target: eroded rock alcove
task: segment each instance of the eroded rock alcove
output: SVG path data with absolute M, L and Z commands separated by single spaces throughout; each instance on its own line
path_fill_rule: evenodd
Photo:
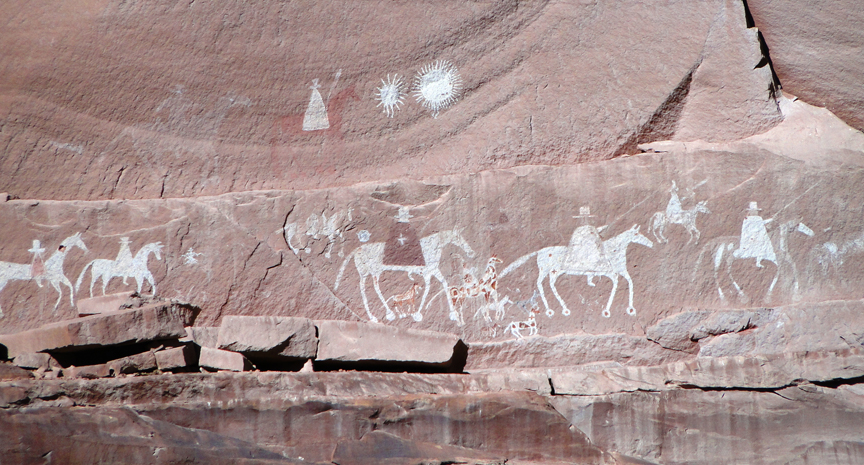
M 316 1 L 203 2 L 87 0 L 79 2 L 4 2 L 0 7 L 0 313 L 0 463 L 108 463 L 537 464 L 861 463 L 864 456 L 864 109 L 862 12 L 852 1 L 819 6 L 798 0 L 629 1 Z

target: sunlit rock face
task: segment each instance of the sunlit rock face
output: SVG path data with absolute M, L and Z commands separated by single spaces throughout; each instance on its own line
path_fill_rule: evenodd
M 854 4 L 820 8 L 791 1 L 620 2 L 137 2 L 106 0 L 0 5 L 0 144 L 0 456 L 14 463 L 172 463 L 205 460 L 212 463 L 857 463 L 864 452 L 864 300 L 864 134 L 860 130 L 861 86 L 849 76 L 862 65 Z

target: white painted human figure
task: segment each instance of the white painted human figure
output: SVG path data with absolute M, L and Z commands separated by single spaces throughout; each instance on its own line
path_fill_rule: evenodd
M 698 244 L 701 233 L 696 226 L 696 220 L 698 213 L 710 213 L 704 200 L 697 203 L 695 207 L 686 210 L 682 208 L 681 200 L 678 194 L 678 188 L 674 180 L 670 192 L 670 198 L 665 211 L 657 211 L 651 218 L 649 223 L 651 231 L 656 239 L 660 242 L 664 243 L 669 242 L 665 236 L 665 228 L 670 224 L 678 224 L 684 226 L 690 236 L 687 243 L 688 244 L 694 240 Z M 699 184 L 703 184 L 706 180 Z
M 770 223 L 773 219 L 766 220 L 759 216 L 759 210 L 757 202 L 751 200 L 748 210 L 748 215 L 742 224 L 740 240 L 738 249 L 732 252 L 733 256 L 738 259 L 755 258 L 758 269 L 763 267 L 761 261 L 766 260 L 776 263 L 776 255 L 767 231 L 766 224 Z
M 197 257 L 201 256 L 204 254 L 196 252 L 190 247 L 185 254 L 180 257 L 183 258 L 185 265 L 195 265 L 199 263 Z
M 310 89 L 312 90 L 310 98 L 304 117 L 302 130 L 307 131 L 311 131 L 327 129 L 330 127 L 328 116 L 324 101 L 319 91 L 320 85 L 317 79 L 313 79 L 313 83 Z
M 70 291 L 70 303 L 74 306 L 74 294 L 72 284 L 66 277 L 63 270 L 63 262 L 71 247 L 77 247 L 87 252 L 87 248 L 80 237 L 81 233 L 77 233 L 63 240 L 58 248 L 43 264 L 40 271 L 38 265 L 36 270 L 38 274 L 34 277 L 34 261 L 24 264 L 4 262 L 0 262 L 0 292 L 10 280 L 29 280 L 34 279 L 40 287 L 43 280 L 51 284 L 58 293 L 58 298 L 53 309 L 56 311 L 62 298 L 62 291 L 61 284 L 66 285 Z M 41 255 L 44 251 L 39 241 L 34 241 L 33 246 L 28 252 Z M 0 317 L 4 316 L 1 308 L 0 308 Z
M 155 255 L 157 260 L 161 260 L 161 251 L 163 247 L 160 241 L 144 245 L 133 257 L 128 249 L 129 239 L 124 237 L 121 241 L 120 250 L 116 260 L 100 259 L 91 260 L 82 270 L 75 284 L 76 291 L 79 289 L 87 270 L 91 268 L 90 294 L 92 298 L 93 287 L 96 281 L 101 278 L 103 295 L 105 294 L 107 286 L 111 279 L 118 277 L 123 278 L 124 284 L 127 284 L 127 278 L 131 277 L 136 280 L 137 292 L 141 292 L 145 282 L 149 283 L 153 294 L 156 294 L 155 280 L 148 267 L 148 258 L 151 253 Z
M 113 269 L 117 276 L 122 276 L 123 283 L 124 285 L 128 284 L 127 279 L 129 273 L 128 272 L 133 260 L 133 257 L 129 245 L 131 241 L 129 237 L 121 237 L 119 250 L 117 256 L 114 261 Z
M 735 260 L 755 259 L 756 268 L 765 268 L 764 261 L 773 263 L 776 267 L 773 278 L 764 297 L 766 302 L 770 302 L 774 290 L 779 280 L 782 267 L 784 275 L 790 276 L 792 299 L 797 300 L 799 287 L 796 265 L 788 249 L 787 242 L 789 234 L 796 232 L 808 237 L 813 237 L 816 233 L 797 218 L 780 224 L 775 233 L 775 242 L 770 238 L 766 225 L 772 222 L 774 218 L 764 219 L 760 216 L 757 202 L 750 202 L 747 216 L 742 224 L 740 237 L 728 236 L 714 238 L 702 249 L 696 262 L 697 271 L 701 265 L 703 258 L 710 250 L 713 254 L 713 268 L 715 284 L 721 300 L 726 301 L 726 294 L 723 289 L 723 282 L 728 280 L 743 303 L 748 299 L 747 295 L 732 273 L 732 265 Z M 719 272 L 725 265 L 725 275 Z M 778 244 L 779 254 L 775 248 L 774 243 Z
M 602 248 L 602 241 L 599 232 L 606 227 L 597 228 L 589 224 L 584 224 L 574 230 L 567 248 L 567 254 L 563 265 L 569 269 L 578 269 L 595 270 L 612 268 Z M 589 206 L 581 206 L 579 215 L 572 217 L 585 221 L 592 217 Z M 594 274 L 587 274 L 587 284 L 593 287 Z M 570 314 L 568 310 L 565 314 Z
M 45 249 L 41 247 L 41 244 L 39 240 L 33 240 L 32 244 L 32 248 L 27 251 L 33 254 L 31 265 L 31 278 L 35 280 L 38 286 L 42 288 L 42 279 L 45 273 L 44 256 Z

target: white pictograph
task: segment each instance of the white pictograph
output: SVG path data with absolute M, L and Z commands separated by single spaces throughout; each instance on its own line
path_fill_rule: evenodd
M 296 236 L 301 236 L 304 234 L 313 240 L 318 240 L 322 238 L 326 238 L 328 243 L 324 254 L 326 258 L 331 258 L 332 254 L 332 250 L 338 238 L 342 237 L 343 233 L 339 226 L 342 224 L 343 213 L 339 212 L 334 212 L 329 218 L 326 213 L 322 212 L 321 214 L 312 214 L 307 218 L 305 231 L 301 229 L 303 227 L 294 222 L 288 223 L 282 228 L 275 232 L 282 232 L 286 242 L 289 247 L 295 255 L 299 255 L 301 251 L 311 253 L 310 243 L 308 240 L 306 246 L 294 245 L 293 240 Z M 337 254 L 341 257 L 345 254 L 341 251 Z M 348 209 L 347 215 L 350 216 L 352 210 Z M 359 238 L 363 231 L 357 234 Z
M 199 263 L 197 257 L 202 256 L 204 253 L 197 253 L 190 247 L 181 257 L 184 261 L 184 265 L 194 265 Z
M 469 258 L 474 256 L 474 252 L 458 230 L 446 230 L 421 238 L 419 242 L 421 247 L 424 265 L 384 265 L 385 242 L 372 242 L 364 244 L 358 247 L 347 256 L 339 270 L 334 289 L 337 291 L 348 262 L 353 259 L 360 278 L 359 285 L 362 299 L 369 319 L 373 322 L 379 321 L 371 312 L 366 293 L 365 285 L 367 276 L 372 276 L 375 290 L 386 310 L 386 317 L 389 321 L 396 317 L 380 290 L 379 281 L 382 273 L 386 271 L 397 271 L 407 273 L 409 277 L 415 274 L 423 276 L 424 280 L 423 294 L 420 304 L 412 316 L 415 321 L 422 321 L 422 313 L 430 288 L 431 277 L 435 277 L 441 284 L 442 288 L 446 290 L 448 286 L 445 278 L 439 267 L 444 247 L 451 244 L 461 248 Z M 458 315 L 449 299 L 450 309 L 450 319 L 458 322 Z
M 463 262 L 463 285 L 448 288 L 448 296 L 454 308 L 458 305 L 458 321 L 460 325 L 464 324 L 463 309 L 467 300 L 483 296 L 485 300 L 485 304 L 476 313 L 482 313 L 487 322 L 493 321 L 488 312 L 493 309 L 496 311 L 496 318 L 500 320 L 504 313 L 504 306 L 499 299 L 497 289 L 497 277 L 496 264 L 503 262 L 493 255 L 488 261 L 483 277 L 479 280 L 474 276 L 473 269 L 466 268 Z
M 102 278 L 102 294 L 105 295 L 107 285 L 112 278 L 121 277 L 124 285 L 128 284 L 127 278 L 135 278 L 137 285 L 137 292 L 141 292 L 145 281 L 150 284 L 153 294 L 156 294 L 155 280 L 148 268 L 148 257 L 151 253 L 155 254 L 157 260 L 161 260 L 161 251 L 163 247 L 160 241 L 144 245 L 133 257 L 129 248 L 130 242 L 128 236 L 120 239 L 120 248 L 116 260 L 96 259 L 88 263 L 83 269 L 76 282 L 75 288 L 77 293 L 88 269 L 91 269 L 90 297 L 93 295 L 93 287 L 98 278 Z
M 703 256 L 713 249 L 713 271 L 714 279 L 720 299 L 726 301 L 726 295 L 723 288 L 720 270 L 725 264 L 725 275 L 731 283 L 741 301 L 746 301 L 747 295 L 732 275 L 733 261 L 753 259 L 756 268 L 765 268 L 764 262 L 774 263 L 775 268 L 774 275 L 765 295 L 765 301 L 769 303 L 780 276 L 782 266 L 788 266 L 792 273 L 792 289 L 793 297 L 797 296 L 799 286 L 796 265 L 788 251 L 787 240 L 789 233 L 796 232 L 812 237 L 815 233 L 803 223 L 797 220 L 784 222 L 777 228 L 778 234 L 779 256 L 769 235 L 767 225 L 774 221 L 774 218 L 763 219 L 759 214 L 758 202 L 751 201 L 745 218 L 742 223 L 740 237 L 726 236 L 713 239 L 703 248 L 697 261 L 697 269 L 701 264 Z
M 371 237 L 371 233 L 367 230 L 362 230 L 358 232 L 357 233 L 358 240 L 362 243 L 365 243 L 369 241 Z
M 79 232 L 63 240 L 57 250 L 45 261 L 43 256 L 45 249 L 41 247 L 41 243 L 37 240 L 33 240 L 33 247 L 27 251 L 34 255 L 30 263 L 21 264 L 6 262 L 0 262 L 0 292 L 10 280 L 34 280 L 41 288 L 44 280 L 50 283 L 58 293 L 58 297 L 54 307 L 55 312 L 62 300 L 62 292 L 61 283 L 67 286 L 70 292 L 70 302 L 74 307 L 74 294 L 72 285 L 63 272 L 63 264 L 66 255 L 71 247 L 77 247 L 87 252 L 87 248 L 81 239 Z M 4 316 L 1 308 L 0 308 L 0 317 Z
M 413 313 L 416 297 L 420 288 L 421 290 L 423 286 L 418 283 L 414 283 L 410 289 L 403 293 L 392 296 L 386 300 L 390 302 L 392 299 L 394 311 L 399 315 L 399 318 L 403 318 L 407 316 L 407 313 Z
M 457 101 L 461 87 L 462 80 L 456 68 L 449 61 L 440 60 L 423 67 L 415 77 L 414 94 L 417 101 L 432 111 L 434 118 L 442 110 L 450 106 Z
M 312 90 L 310 98 L 304 117 L 302 129 L 305 131 L 311 131 L 327 129 L 330 127 L 328 116 L 324 101 L 319 91 L 320 85 L 317 79 L 313 79 L 313 83 L 310 89 Z
M 858 236 L 838 243 L 834 242 L 827 242 L 823 244 L 817 249 L 816 256 L 817 261 L 821 267 L 823 274 L 827 273 L 832 267 L 835 272 L 839 272 L 840 268 L 843 264 L 847 255 L 864 252 L 864 230 Z
M 525 337 L 520 333 L 523 331 L 528 330 L 529 332 L 528 336 L 535 336 L 538 332 L 538 328 L 536 319 L 536 315 L 540 311 L 532 309 L 529 313 L 528 321 L 513 321 L 505 329 L 502 334 L 509 332 L 518 339 Z
M 382 86 L 377 89 L 377 94 L 376 98 L 379 102 L 377 107 L 383 107 L 383 111 L 388 117 L 392 118 L 395 113 L 404 102 L 404 84 L 402 79 L 397 75 L 392 77 L 388 75 L 386 80 L 382 80 Z
M 661 243 L 669 242 L 665 236 L 665 228 L 671 224 L 676 224 L 684 226 L 690 236 L 687 244 L 694 240 L 698 244 L 701 233 L 696 226 L 696 221 L 698 213 L 711 214 L 710 210 L 708 209 L 704 200 L 697 203 L 693 208 L 687 209 L 682 209 L 681 201 L 678 195 L 678 188 L 673 180 L 672 188 L 670 190 L 670 198 L 665 211 L 657 211 L 650 219 L 650 229 L 657 241 Z
M 594 286 L 593 277 L 604 276 L 610 279 L 613 285 L 607 304 L 601 315 L 605 317 L 611 316 L 610 310 L 618 285 L 619 276 L 624 277 L 629 286 L 629 301 L 627 313 L 635 316 L 633 300 L 633 282 L 627 270 L 626 257 L 627 246 L 632 242 L 651 248 L 654 243 L 639 232 L 639 226 L 635 225 L 630 229 L 610 239 L 597 244 L 595 234 L 606 227 L 589 232 L 590 225 L 585 225 L 575 230 L 570 245 L 547 247 L 519 258 L 502 271 L 500 278 L 505 276 L 528 261 L 532 257 L 536 256 L 539 272 L 536 282 L 538 291 L 546 309 L 546 315 L 551 317 L 555 313 L 550 307 L 543 288 L 543 281 L 548 275 L 550 288 L 562 307 L 562 314 L 566 316 L 571 313 L 555 286 L 556 279 L 564 275 L 585 275 L 589 286 Z M 580 209 L 580 217 L 590 217 L 590 211 L 584 207 Z

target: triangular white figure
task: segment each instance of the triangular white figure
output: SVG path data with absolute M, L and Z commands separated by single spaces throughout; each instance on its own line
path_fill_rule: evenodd
M 310 131 L 328 129 L 330 125 L 325 105 L 321 95 L 318 89 L 320 86 L 317 79 L 313 79 L 312 91 L 309 103 L 304 117 L 303 126 L 303 131 Z

